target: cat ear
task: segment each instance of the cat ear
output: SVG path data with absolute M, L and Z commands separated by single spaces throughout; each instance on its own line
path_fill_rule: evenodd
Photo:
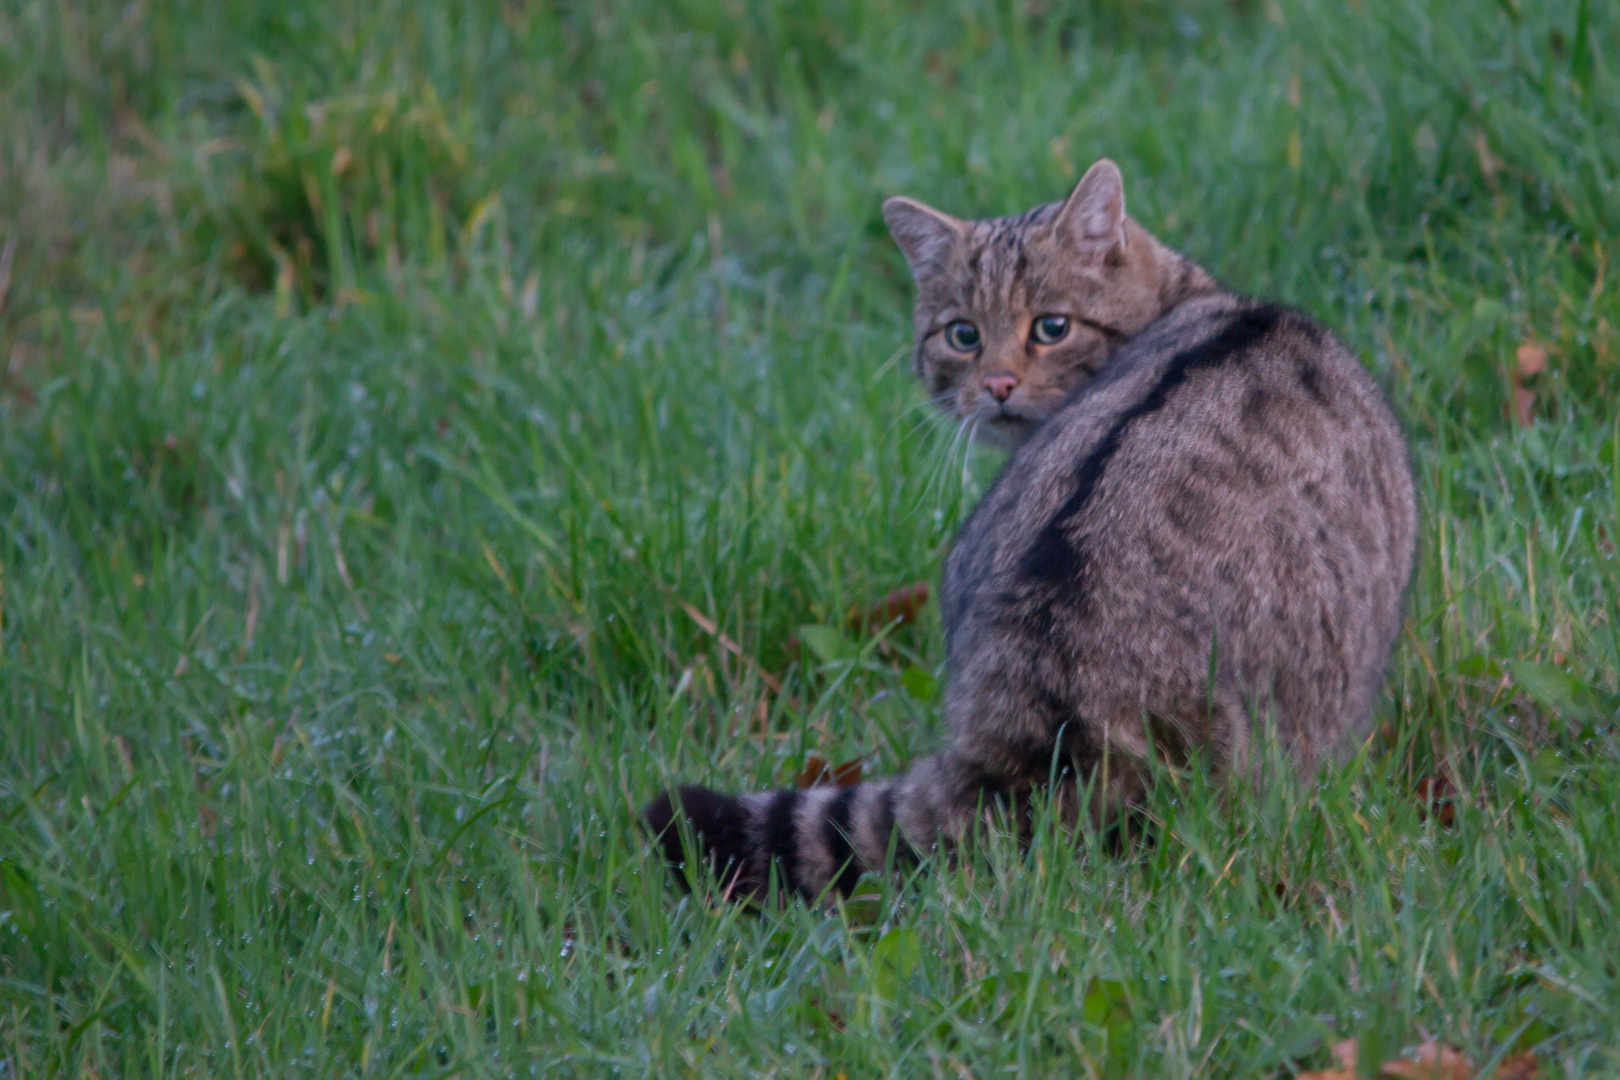
M 1118 167 L 1108 158 L 1101 158 L 1088 169 L 1060 210 L 1055 228 L 1070 238 L 1081 250 L 1098 257 L 1104 257 L 1125 247 L 1125 206 L 1122 177 Z
M 919 279 L 937 270 L 966 231 L 966 223 L 910 198 L 895 196 L 884 201 L 882 211 L 891 234 L 906 257 L 914 276 Z

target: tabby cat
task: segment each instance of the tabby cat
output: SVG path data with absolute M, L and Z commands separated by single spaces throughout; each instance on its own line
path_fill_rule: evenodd
M 1056 776 L 1055 797 L 1070 822 L 1086 811 L 1104 818 L 1142 798 L 1147 758 L 1183 761 L 1196 754 L 1226 776 L 1251 773 L 1259 737 L 1275 738 L 1302 775 L 1344 755 L 1367 731 L 1412 569 L 1416 521 L 1413 486 L 1403 435 L 1374 381 L 1333 335 L 1299 312 L 1231 294 L 1126 216 L 1121 173 L 1107 159 L 1096 162 L 1067 199 L 1014 217 L 964 222 L 903 197 L 887 200 L 883 213 L 917 280 L 914 368 L 940 407 L 1016 451 L 961 530 L 945 567 L 941 598 L 947 640 L 946 747 L 899 776 L 855 785 L 727 796 L 694 786 L 654 798 L 644 816 L 671 863 L 703 862 L 733 896 L 763 897 L 775 880 L 808 899 L 850 893 L 862 873 L 960 843 L 990 806 L 1017 805 Z

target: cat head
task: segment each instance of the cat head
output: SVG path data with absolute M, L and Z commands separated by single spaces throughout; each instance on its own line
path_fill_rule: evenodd
M 1164 309 L 1165 262 L 1178 259 L 1126 216 L 1121 174 L 1113 162 L 1102 158 L 1087 171 L 1065 202 L 1042 205 L 1018 216 L 974 221 L 957 219 L 909 198 L 892 197 L 883 204 L 884 218 L 911 267 L 916 283 L 914 369 L 939 407 L 1002 445 L 1017 446 L 1100 368 L 1112 348 L 1137 333 Z

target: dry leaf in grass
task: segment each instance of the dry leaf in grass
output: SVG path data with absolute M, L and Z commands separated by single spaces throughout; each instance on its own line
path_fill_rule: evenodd
M 1420 779 L 1416 787 L 1416 793 L 1419 800 L 1419 809 L 1420 819 L 1427 820 L 1431 813 L 1442 828 L 1450 828 L 1454 823 L 1455 817 L 1454 788 L 1444 776 L 1430 776 Z
M 1473 1080 L 1479 1069 L 1467 1055 L 1435 1040 L 1429 1040 L 1414 1048 L 1411 1053 L 1382 1064 L 1376 1075 L 1393 1080 Z M 1338 1043 L 1331 1052 L 1339 1068 L 1301 1073 L 1295 1080 L 1357 1080 L 1358 1040 L 1350 1039 Z M 1534 1053 L 1524 1052 L 1505 1059 L 1482 1080 L 1536 1080 L 1537 1064 Z
M 804 767 L 797 775 L 795 781 L 796 786 L 801 789 L 822 786 L 850 786 L 860 783 L 862 776 L 862 762 L 859 757 L 831 767 L 824 758 L 816 754 L 809 754 Z
M 1537 1057 L 1533 1052 L 1527 1051 L 1506 1058 L 1497 1066 L 1494 1080 L 1535 1080 L 1538 1069 Z
M 1519 345 L 1516 352 L 1517 372 L 1521 379 L 1537 376 L 1547 371 L 1547 352 L 1544 347 L 1527 340 Z
M 802 789 L 817 786 L 822 780 L 827 771 L 827 761 L 818 754 L 809 754 L 806 759 L 804 766 L 795 778 L 795 786 Z
M 1383 1064 L 1380 1075 L 1407 1080 L 1472 1080 L 1476 1070 L 1473 1062 L 1465 1055 L 1451 1047 L 1430 1040 L 1419 1045 L 1411 1054 Z
M 880 629 L 897 621 L 902 624 L 914 622 L 929 598 L 930 592 L 928 582 L 917 582 L 890 592 L 877 603 L 866 608 L 851 611 L 848 617 L 849 629 L 854 632 Z
M 850 609 L 846 615 L 844 631 L 855 636 L 876 631 L 898 624 L 902 625 L 914 622 L 929 599 L 930 588 L 927 582 L 917 582 L 891 591 L 875 604 Z M 785 644 L 785 653 L 790 661 L 799 661 L 806 644 L 825 660 L 827 648 L 818 648 L 815 640 L 805 641 L 803 635 L 796 634 L 789 637 Z M 817 627 L 818 631 L 841 641 L 840 632 L 830 627 Z
M 1545 348 L 1527 339 L 1517 347 L 1511 390 L 1514 418 L 1520 426 L 1529 427 L 1533 421 L 1532 411 L 1535 399 L 1535 391 L 1529 382 L 1547 371 L 1547 353 Z
M 832 782 L 837 786 L 852 786 L 857 785 L 861 782 L 863 768 L 861 760 L 857 758 L 834 766 L 832 770 Z
M 1300 1073 L 1295 1080 L 1356 1080 L 1357 1040 L 1348 1039 L 1340 1042 L 1332 1048 L 1331 1055 L 1340 1068 Z

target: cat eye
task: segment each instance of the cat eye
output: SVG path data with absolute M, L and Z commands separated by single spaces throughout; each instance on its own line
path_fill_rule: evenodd
M 944 332 L 946 342 L 953 349 L 959 352 L 972 352 L 978 348 L 981 340 L 979 329 L 969 321 L 957 320 L 947 325 Z
M 1069 317 L 1062 315 L 1042 315 L 1035 320 L 1031 329 L 1031 337 L 1037 343 L 1047 345 L 1054 344 L 1062 340 L 1068 334 L 1070 323 Z

